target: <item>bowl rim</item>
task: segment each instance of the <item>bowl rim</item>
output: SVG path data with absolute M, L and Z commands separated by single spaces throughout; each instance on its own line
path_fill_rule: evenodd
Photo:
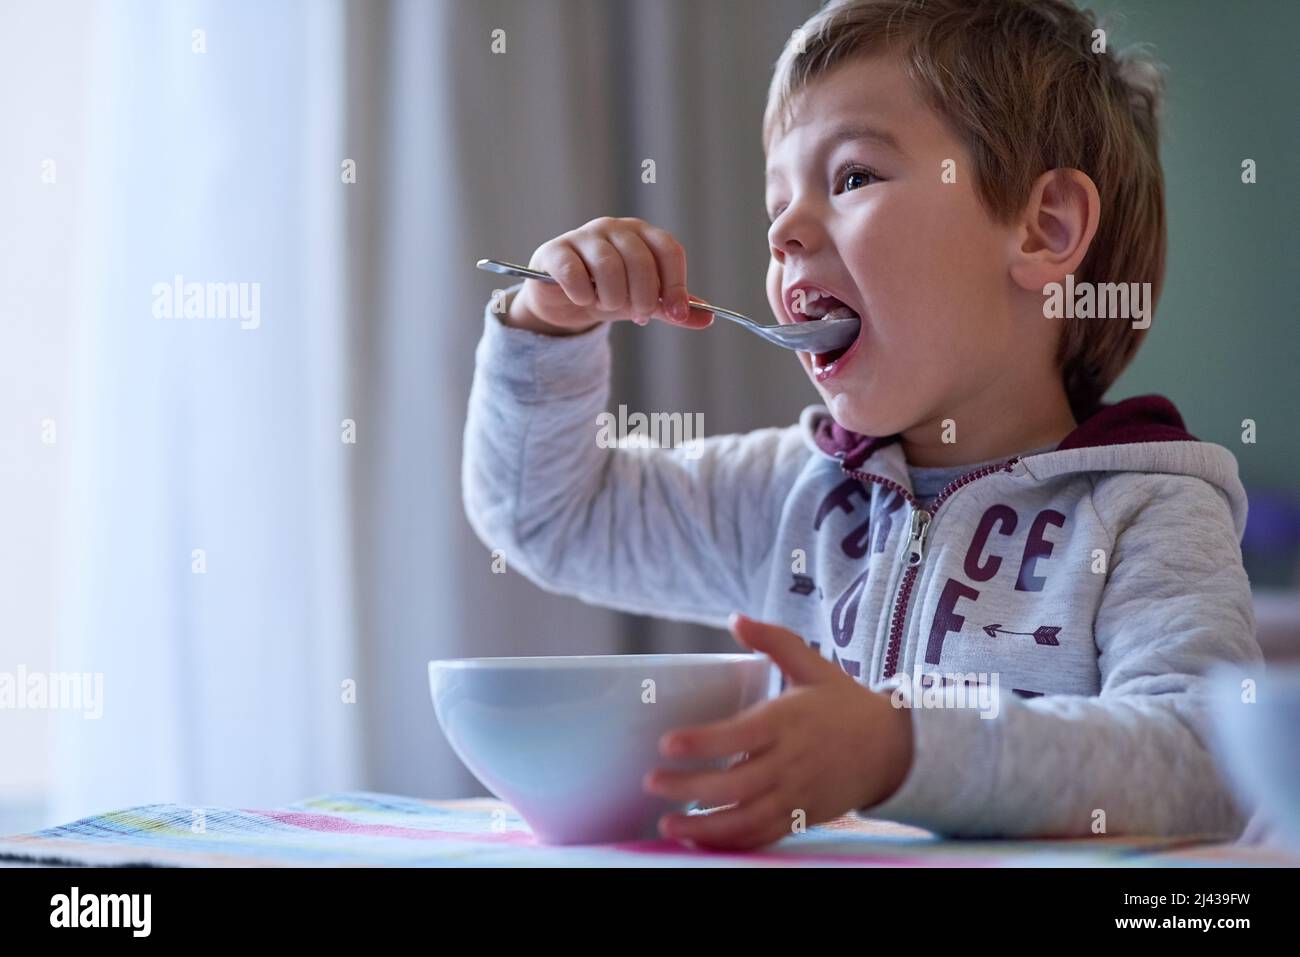
M 513 669 L 525 668 L 544 669 L 562 667 L 615 667 L 619 665 L 684 666 L 720 665 L 756 661 L 771 662 L 766 654 L 737 652 L 733 653 L 665 653 L 586 655 L 474 657 L 442 659 L 431 659 L 428 664 L 430 670 L 447 668 L 462 669 L 500 668 Z

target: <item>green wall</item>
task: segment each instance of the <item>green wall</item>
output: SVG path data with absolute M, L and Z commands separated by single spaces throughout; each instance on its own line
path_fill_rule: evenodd
M 1162 135 L 1162 158 L 1166 175 L 1169 249 L 1165 289 L 1149 335 L 1133 364 L 1108 394 L 1111 399 L 1148 392 L 1167 394 L 1181 409 L 1191 432 L 1235 452 L 1247 487 L 1300 491 L 1296 470 L 1300 433 L 1297 375 L 1300 370 L 1300 311 L 1296 294 L 1298 189 L 1295 163 L 1300 157 L 1297 50 L 1300 33 L 1300 3 L 1278 0 L 1235 3 L 1194 0 L 1131 0 L 1090 4 L 1099 15 L 1123 14 L 1107 33 L 1113 51 L 1133 41 L 1147 42 L 1167 69 L 1168 88 Z M 1248 186 L 1240 181 L 1243 158 L 1256 160 L 1258 182 Z M 1241 422 L 1249 417 L 1257 423 L 1257 444 L 1243 444 Z

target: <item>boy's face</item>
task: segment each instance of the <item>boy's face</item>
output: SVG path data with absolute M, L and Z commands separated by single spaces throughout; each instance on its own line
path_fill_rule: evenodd
M 938 437 L 943 419 L 967 420 L 990 414 L 1014 398 L 1017 379 L 1051 355 L 1052 341 L 1025 341 L 1027 325 L 1045 329 L 1052 324 L 1014 322 L 1018 291 L 1008 275 L 1008 254 L 1016 239 L 1013 225 L 997 225 L 978 200 L 969 153 L 914 90 L 892 55 L 850 59 L 803 90 L 795 106 L 796 124 L 773 140 L 767 158 L 766 211 L 776 219 L 769 232 L 771 258 L 766 285 L 770 304 L 780 323 L 795 322 L 798 284 L 807 282 L 834 294 L 862 318 L 857 341 L 838 359 L 797 354 L 837 422 L 852 431 L 881 436 L 913 430 Z M 836 139 L 843 127 L 866 128 L 876 135 Z

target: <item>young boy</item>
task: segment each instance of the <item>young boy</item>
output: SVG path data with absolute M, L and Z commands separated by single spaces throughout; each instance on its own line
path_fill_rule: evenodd
M 814 14 L 778 60 L 764 123 L 770 213 L 768 299 L 779 323 L 799 322 L 835 309 L 860 317 L 859 337 L 844 352 L 798 357 L 824 399 L 790 427 L 708 438 L 696 449 L 600 448 L 593 435 L 608 394 L 610 321 L 658 319 L 697 329 L 713 317 L 687 308 L 685 253 L 670 235 L 635 219 L 598 219 L 540 246 L 530 261 L 560 285 L 527 281 L 508 289 L 502 316 L 487 309 L 469 408 L 463 471 L 465 507 L 478 536 L 541 587 L 627 611 L 718 624 L 781 666 L 783 693 L 725 723 L 674 731 L 661 743 L 664 756 L 746 756 L 722 772 L 651 772 L 646 790 L 723 810 L 663 818 L 662 834 L 712 847 L 751 848 L 787 835 L 800 811 L 809 825 L 852 810 L 962 836 L 1237 835 L 1244 822 L 1208 753 L 1203 671 L 1213 663 L 1261 661 L 1239 545 L 1248 507 L 1231 452 L 1189 436 L 1172 404 L 1154 395 L 1103 406 L 1100 399 L 1142 342 L 1164 271 L 1165 225 L 1155 117 L 1161 82 L 1149 66 L 1108 53 L 1092 18 L 1062 0 L 841 0 Z

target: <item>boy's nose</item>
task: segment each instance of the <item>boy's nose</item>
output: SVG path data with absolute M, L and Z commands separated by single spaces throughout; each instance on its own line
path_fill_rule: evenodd
M 811 255 L 818 243 L 818 226 L 806 216 L 802 216 L 791 210 L 787 210 L 770 226 L 768 238 L 773 255 L 779 259 L 788 255 Z
M 779 226 L 775 224 L 769 232 L 769 244 L 774 255 L 779 258 L 791 253 L 798 255 L 803 249 L 803 244 L 799 239 L 785 230 L 778 232 Z

